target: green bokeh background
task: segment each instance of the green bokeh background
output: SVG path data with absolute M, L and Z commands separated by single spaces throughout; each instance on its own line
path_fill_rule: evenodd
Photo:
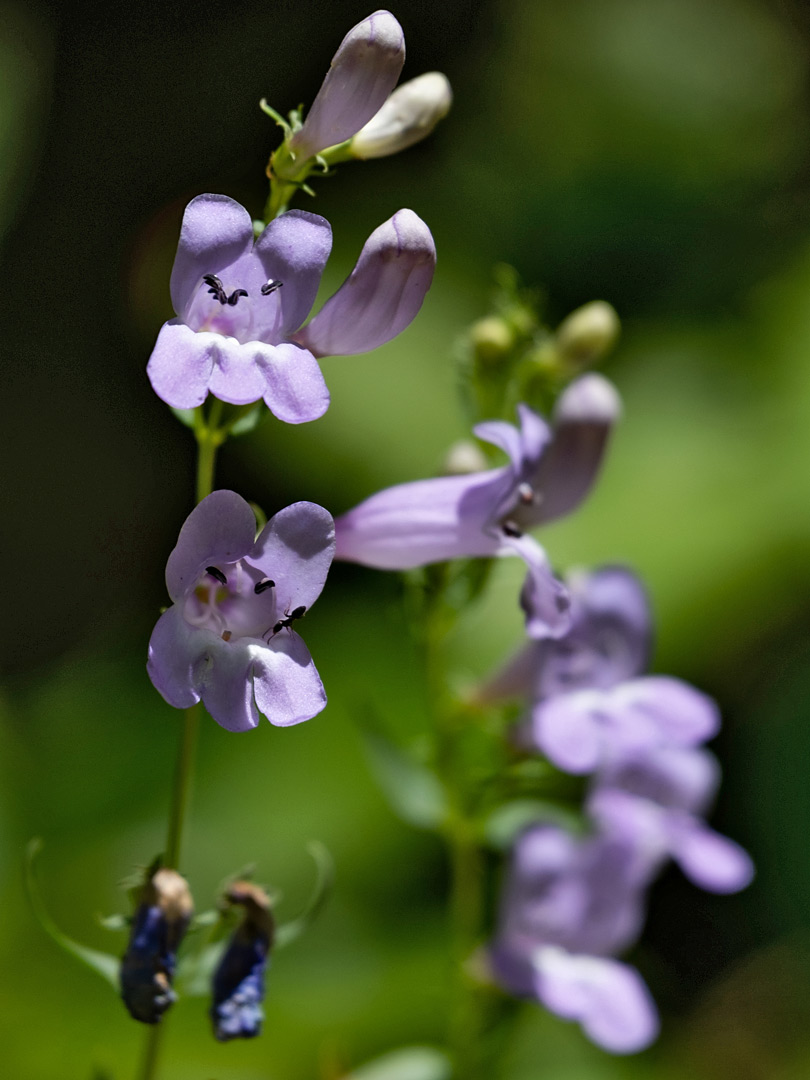
M 706 897 L 669 871 L 653 891 L 648 932 L 634 956 L 661 1005 L 665 1027 L 659 1045 L 634 1059 L 614 1060 L 589 1046 L 576 1029 L 528 1008 L 500 1080 L 804 1080 L 810 1073 L 810 723 L 810 167 L 810 9 L 798 0 L 503 0 L 441 4 L 404 0 L 395 10 L 408 39 L 406 78 L 436 67 L 448 73 L 457 94 L 453 113 L 430 141 L 395 159 L 345 167 L 306 204 L 331 218 L 336 243 L 325 286 L 342 281 L 369 230 L 405 204 L 431 224 L 440 254 L 435 286 L 413 327 L 373 355 L 324 361 L 333 404 L 322 422 L 293 429 L 271 422 L 223 451 L 218 479 L 272 512 L 295 499 L 315 499 L 337 514 L 380 486 L 433 473 L 448 443 L 464 434 L 452 358 L 455 338 L 487 306 L 493 261 L 510 261 L 528 283 L 543 284 L 552 323 L 588 299 L 609 299 L 623 316 L 624 338 L 606 370 L 621 388 L 626 411 L 600 485 L 583 510 L 543 535 L 556 566 L 629 561 L 648 579 L 660 623 L 655 668 L 690 679 L 721 701 L 726 725 L 716 747 L 727 773 L 714 822 L 752 850 L 760 873 L 741 897 Z M 143 1035 L 102 982 L 60 953 L 35 923 L 22 898 L 19 862 L 29 836 L 45 837 L 41 874 L 48 905 L 66 932 L 99 948 L 123 948 L 95 917 L 122 908 L 119 881 L 161 848 L 179 717 L 153 691 L 143 668 L 145 643 L 163 597 L 163 564 L 191 502 L 194 446 L 145 381 L 144 363 L 169 306 L 167 280 L 184 202 L 202 190 L 225 191 L 259 213 L 274 127 L 255 105 L 263 95 L 282 111 L 311 99 L 341 35 L 369 9 L 353 2 L 98 4 L 83 0 L 0 2 L 0 218 L 5 455 L 3 689 L 0 735 L 0 1066 L 14 1080 L 133 1077 Z M 327 712 L 304 726 L 234 736 L 206 723 L 183 866 L 203 907 L 221 878 L 250 860 L 284 895 L 280 914 L 295 915 L 313 877 L 305 842 L 324 840 L 339 865 L 335 897 L 314 930 L 275 961 L 262 1040 L 219 1047 L 208 1035 L 203 1001 L 183 1001 L 171 1014 L 164 1080 L 336 1080 L 350 1067 L 399 1044 L 441 1041 L 446 976 L 442 906 L 447 874 L 439 843 L 395 819 L 369 777 L 357 723 L 373 710 L 405 737 L 424 731 L 424 693 L 392 579 L 370 571 L 338 566 L 303 631 L 330 695 Z M 518 566 L 507 562 L 452 644 L 460 677 L 488 671 L 519 641 Z

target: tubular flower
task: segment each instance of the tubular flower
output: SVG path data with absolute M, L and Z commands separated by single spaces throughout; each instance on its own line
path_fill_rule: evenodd
M 706 750 L 665 746 L 617 754 L 596 774 L 586 810 L 604 834 L 622 839 L 636 848 L 653 874 L 670 856 L 694 884 L 708 891 L 719 893 L 733 893 L 750 885 L 754 872 L 750 857 L 738 844 L 714 831 L 702 820 L 719 783 L 719 766 L 715 758 Z
M 242 921 L 232 937 L 213 976 L 213 998 L 211 1014 L 215 1038 L 220 1041 L 228 1041 L 235 1038 L 251 1038 L 259 1035 L 264 1017 L 262 1006 L 265 991 L 264 978 L 273 939 L 274 928 L 267 895 L 261 888 L 249 882 L 236 882 L 229 889 L 226 898 L 230 904 L 243 906 L 244 914 Z
M 522 598 L 530 637 L 558 636 L 566 631 L 569 619 L 567 590 L 553 578 L 544 550 L 523 531 L 567 515 L 583 501 L 597 476 L 612 426 L 619 414 L 619 400 L 612 385 L 599 375 L 589 374 L 572 383 L 558 401 L 551 427 L 527 405 L 518 405 L 519 428 L 503 422 L 486 422 L 474 428 L 478 437 L 503 449 L 511 461 L 504 467 L 471 474 L 442 477 L 398 485 L 375 494 L 336 520 L 336 558 L 384 569 L 401 570 L 454 558 L 518 554 L 525 560 L 530 571 Z
M 252 218 L 242 205 L 223 195 L 207 194 L 194 198 L 185 210 L 171 281 L 171 295 L 176 317 L 163 325 L 146 369 L 156 394 L 174 408 L 195 408 L 210 394 L 237 406 L 262 399 L 280 420 L 296 424 L 319 418 L 329 406 L 329 394 L 315 357 L 369 351 L 396 336 L 414 319 L 430 286 L 435 264 L 435 247 L 428 227 L 411 210 L 401 210 L 371 234 L 350 277 L 306 328 L 300 329 L 312 306 L 331 247 L 331 229 L 324 217 L 293 209 L 270 222 L 254 244 Z
M 378 10 L 352 28 L 344 38 L 333 58 L 330 67 L 303 124 L 290 139 L 290 149 L 299 161 L 317 155 L 320 151 L 349 139 L 365 125 L 381 108 L 396 84 L 405 61 L 405 46 L 402 28 L 394 16 L 386 10 Z
M 545 640 L 531 643 L 481 690 L 480 697 L 486 701 L 514 695 L 529 696 L 531 714 L 521 733 L 522 741 L 547 755 L 559 768 L 574 774 L 591 773 L 618 754 L 660 747 L 693 747 L 713 736 L 719 728 L 719 713 L 713 701 L 683 681 L 668 676 L 644 676 L 651 647 L 651 621 L 646 596 L 636 576 L 621 567 L 607 567 L 571 580 L 571 624 L 566 634 L 555 641 Z
M 613 1053 L 631 1053 L 645 1048 L 658 1033 L 657 1011 L 643 980 L 634 969 L 613 959 L 614 954 L 630 945 L 639 934 L 643 920 L 643 896 L 636 872 L 636 853 L 624 841 L 598 836 L 577 839 L 557 827 L 537 826 L 526 830 L 516 841 L 502 896 L 498 931 L 490 953 L 495 978 L 509 993 L 534 998 L 559 1016 L 579 1022 L 591 1040 Z
M 164 868 L 156 871 L 143 887 L 133 919 L 129 944 L 122 961 L 120 976 L 122 999 L 133 1018 L 144 1023 L 156 1024 L 176 999 L 172 986 L 176 963 L 177 949 L 185 933 L 193 913 L 193 904 L 186 881 L 174 870 Z
M 159 618 L 149 644 L 148 673 L 158 691 L 173 706 L 186 709 L 200 700 L 219 725 L 234 732 L 257 727 L 260 713 L 280 727 L 310 719 L 324 708 L 327 698 L 311 657 L 295 626 L 321 593 L 334 552 L 333 518 L 322 507 L 306 502 L 295 503 L 275 515 L 256 538 L 254 515 L 248 503 L 232 491 L 220 490 L 208 495 L 186 519 L 166 568 L 167 587 L 173 603 Z

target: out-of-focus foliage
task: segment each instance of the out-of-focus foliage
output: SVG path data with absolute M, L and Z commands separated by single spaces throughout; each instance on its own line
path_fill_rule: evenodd
M 592 298 L 610 301 L 622 317 L 623 337 L 605 369 L 620 387 L 627 408 L 601 483 L 583 511 L 544 534 L 555 565 L 629 560 L 648 579 L 660 625 L 656 667 L 689 679 L 720 699 L 726 722 L 718 747 L 726 774 L 716 825 L 752 849 L 760 874 L 748 893 L 729 899 L 700 895 L 672 872 L 656 887 L 649 930 L 635 957 L 663 1007 L 664 1037 L 649 1054 L 619 1062 L 591 1048 L 573 1028 L 528 1008 L 501 1080 L 796 1080 L 810 1069 L 810 859 L 807 854 L 810 741 L 810 190 L 808 175 L 810 24 L 804 5 L 753 0 L 593 0 L 435 4 L 406 0 L 394 9 L 409 42 L 405 77 L 436 67 L 447 72 L 456 91 L 453 112 L 428 141 L 397 158 L 345 166 L 304 203 L 331 218 L 336 245 L 325 294 L 348 272 L 367 233 L 404 204 L 432 226 L 440 253 L 435 286 L 412 329 L 373 355 L 324 361 L 334 404 L 321 422 L 292 429 L 268 420 L 224 450 L 218 480 L 272 512 L 293 499 L 315 499 L 337 514 L 382 485 L 429 475 L 464 429 L 452 360 L 455 337 L 486 310 L 493 261 L 506 261 L 544 290 L 550 324 Z M 225 191 L 260 213 L 273 126 L 256 106 L 262 95 L 283 111 L 312 98 L 338 40 L 368 10 L 354 2 L 222 6 L 149 2 L 114 10 L 83 0 L 0 9 L 0 233 L 3 237 L 6 482 L 3 667 L 8 679 L 0 722 L 0 1006 L 4 1071 L 29 1080 L 132 1075 L 144 1035 L 101 981 L 60 954 L 26 909 L 18 866 L 29 837 L 46 837 L 39 878 L 48 910 L 70 936 L 102 951 L 123 952 L 125 935 L 100 928 L 93 915 L 123 910 L 117 883 L 161 847 L 179 716 L 154 694 L 143 669 L 146 638 L 164 597 L 162 567 L 192 500 L 193 440 L 151 393 L 143 371 L 156 331 L 168 312 L 168 274 L 184 201 L 203 190 Z M 265 1035 L 241 1046 L 208 1041 L 204 1001 L 181 1001 L 170 1018 L 166 1080 L 333 1080 L 399 1046 L 442 1044 L 446 872 L 436 840 L 395 818 L 370 776 L 358 719 L 374 714 L 404 743 L 419 742 L 425 693 L 394 580 L 375 572 L 337 566 L 305 632 L 331 700 L 326 713 L 301 727 L 235 736 L 205 724 L 184 866 L 202 910 L 225 876 L 256 860 L 259 878 L 281 891 L 280 921 L 300 913 L 312 883 L 307 841 L 325 842 L 338 865 L 334 896 L 315 926 L 275 959 L 269 978 Z M 518 564 L 503 561 L 486 598 L 461 624 L 452 644 L 460 682 L 493 668 L 521 635 Z

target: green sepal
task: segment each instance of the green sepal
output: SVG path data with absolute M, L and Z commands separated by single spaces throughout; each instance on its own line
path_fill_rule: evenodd
M 169 406 L 170 410 L 183 425 L 191 429 L 195 429 L 196 425 L 196 409 L 182 409 Z
M 27 896 L 33 913 L 45 932 L 50 936 L 59 947 L 105 979 L 118 994 L 119 991 L 119 978 L 120 958 L 82 945 L 63 933 L 52 920 L 41 897 L 34 869 L 34 861 L 43 847 L 42 838 L 33 838 L 27 846 L 24 861 L 24 879 Z
M 266 99 L 262 98 L 259 103 L 260 109 L 274 120 L 276 124 L 282 128 L 284 132 L 285 140 L 290 138 L 293 133 L 293 129 L 284 117 L 269 105 Z
M 450 1080 L 452 1073 L 451 1061 L 445 1053 L 435 1048 L 426 1046 L 411 1046 L 392 1051 L 363 1065 L 349 1074 L 344 1080 Z
M 416 827 L 426 829 L 437 829 L 447 816 L 447 802 L 444 790 L 435 774 L 428 768 L 403 751 L 380 732 L 365 730 L 362 735 L 373 774 L 392 809 L 402 820 Z
M 277 926 L 274 937 L 274 948 L 284 948 L 299 938 L 317 917 L 327 902 L 333 889 L 335 870 L 334 861 L 326 846 L 319 841 L 310 841 L 307 845 L 307 850 L 315 862 L 316 870 L 316 881 L 308 902 L 304 910 L 297 918 Z

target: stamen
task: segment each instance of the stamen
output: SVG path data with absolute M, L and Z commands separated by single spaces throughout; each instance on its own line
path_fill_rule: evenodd
M 508 520 L 503 522 L 502 523 L 502 529 L 505 535 L 512 538 L 518 538 L 522 537 L 523 533 L 514 522 Z
M 240 296 L 248 297 L 248 292 L 245 290 L 240 288 L 233 291 L 231 295 L 226 299 L 229 306 L 236 306 L 237 303 Z
M 518 488 L 518 493 L 521 504 L 530 505 L 535 501 L 535 494 L 533 489 L 529 483 L 523 481 Z
M 203 276 L 203 282 L 209 286 L 209 293 L 215 297 L 220 303 L 225 304 L 228 299 L 223 287 L 221 280 L 214 274 L 208 274 Z
M 232 635 L 232 631 L 228 630 L 223 631 L 221 636 L 223 641 L 227 642 L 231 640 Z
M 279 280 L 275 280 L 271 278 L 263 285 L 261 287 L 260 291 L 263 296 L 269 295 L 283 286 L 283 282 Z
M 259 595 L 269 589 L 275 587 L 275 582 L 271 579 L 265 578 L 254 585 L 254 594 Z
M 223 586 L 228 586 L 227 578 L 223 572 L 216 567 L 212 566 L 206 567 L 206 572 Z

